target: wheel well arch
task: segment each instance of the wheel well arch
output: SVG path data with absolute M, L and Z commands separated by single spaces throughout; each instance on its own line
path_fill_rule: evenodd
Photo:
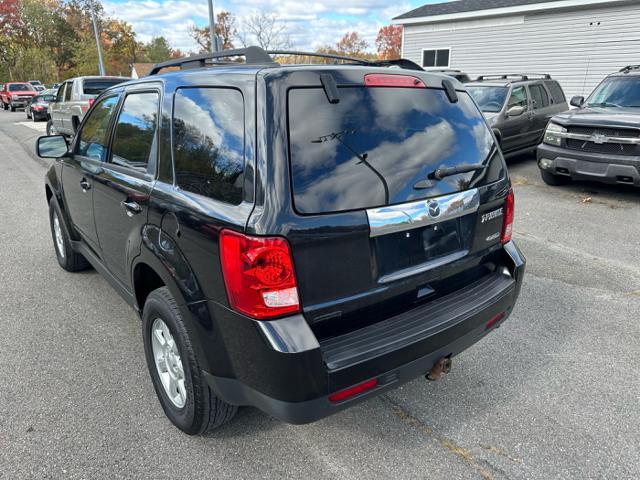
M 141 262 L 134 267 L 133 276 L 133 284 L 134 292 L 137 304 L 141 313 L 147 297 L 154 290 L 167 285 L 157 272 L 150 266 L 147 263 Z

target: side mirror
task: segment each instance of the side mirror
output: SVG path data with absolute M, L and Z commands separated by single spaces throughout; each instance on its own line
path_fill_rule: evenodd
M 38 138 L 36 144 L 36 152 L 39 157 L 44 158 L 51 158 L 55 159 L 67 156 L 69 153 L 69 147 L 65 138 L 61 135 L 57 135 L 53 136 L 43 136 Z
M 575 96 L 571 98 L 570 103 L 571 106 L 580 107 L 583 105 L 585 100 L 583 96 Z
M 525 108 L 521 106 L 515 105 L 508 109 L 506 113 L 508 117 L 514 117 L 522 115 L 525 111 Z

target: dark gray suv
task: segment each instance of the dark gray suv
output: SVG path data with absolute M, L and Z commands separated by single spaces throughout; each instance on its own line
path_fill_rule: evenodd
M 561 86 L 548 75 L 507 74 L 509 75 L 483 76 L 465 86 L 477 103 L 495 133 L 504 155 L 512 155 L 534 149 L 541 141 L 546 125 L 552 116 L 565 111 L 569 108 Z

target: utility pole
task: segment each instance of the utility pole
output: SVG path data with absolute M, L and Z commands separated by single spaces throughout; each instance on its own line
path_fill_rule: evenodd
M 215 19 L 213 7 L 213 0 L 208 0 L 209 14 L 209 31 L 210 35 L 211 49 L 212 53 L 218 52 L 218 47 L 217 36 L 215 32 Z
M 102 55 L 100 42 L 98 29 L 94 9 L 94 5 L 93 0 L 89 0 L 89 4 L 93 26 L 94 33 L 96 40 L 98 54 L 99 60 L 99 71 L 101 76 L 105 76 L 106 74 Z

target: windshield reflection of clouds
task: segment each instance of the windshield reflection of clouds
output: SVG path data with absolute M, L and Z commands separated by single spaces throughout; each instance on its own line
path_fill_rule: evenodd
M 291 156 L 296 208 L 306 213 L 363 208 L 385 205 L 384 183 L 389 187 L 389 204 L 399 203 L 456 191 L 468 184 L 474 173 L 459 174 L 436 182 L 432 188 L 416 190 L 412 187 L 417 181 L 425 179 L 435 168 L 483 162 L 489 154 L 493 140 L 482 117 L 468 95 L 460 94 L 458 103 L 450 103 L 441 90 L 340 88 L 340 104 L 329 105 L 321 89 L 291 90 L 290 97 Z

